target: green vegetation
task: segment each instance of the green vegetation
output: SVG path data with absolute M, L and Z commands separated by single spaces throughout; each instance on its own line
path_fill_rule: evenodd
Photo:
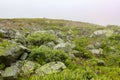
M 38 48 L 37 47 L 32 49 L 31 52 L 31 54 L 29 56 L 31 60 L 36 61 L 41 64 L 44 64 L 50 62 L 56 61 L 60 61 L 64 62 L 69 58 L 67 54 L 68 53 L 66 53 L 62 50 L 52 50 L 51 48 L 44 46 L 42 46 Z
M 33 45 L 38 46 L 48 43 L 46 42 L 54 41 L 54 43 L 57 38 L 56 36 L 47 32 L 40 33 L 38 32 L 39 33 L 34 33 L 30 35 L 27 36 L 26 41 L 27 43 Z
M 4 35 L 4 33 L 0 32 L 0 79 L 5 76 L 5 80 L 12 78 L 12 80 L 16 79 L 19 80 L 119 80 L 120 78 L 120 27 L 118 26 L 113 25 L 109 25 L 106 27 L 98 25 L 87 23 L 63 20 L 45 19 L 47 18 L 40 19 L 34 18 L 36 19 L 0 19 L 0 24 L 4 25 L 0 27 L 0 31 L 5 29 L 8 34 Z M 52 67 L 47 66 L 47 70 L 46 67 L 41 69 L 41 67 L 51 62 L 53 62 Z M 11 74 L 4 74 L 4 73 L 7 68 L 10 68 L 14 72 L 8 72 Z M 15 50 L 17 46 L 15 47 L 16 43 L 17 44 L 23 47 L 17 49 L 19 50 Z M 56 72 L 54 73 L 49 74 L 49 70 L 50 71 Z M 62 69 L 63 64 L 66 68 Z M 61 64 L 57 64 L 57 62 L 61 62 Z M 5 65 L 4 63 L 4 59 L 6 60 Z M 6 55 L 9 53 L 11 55 Z M 24 75 L 24 71 L 27 71 L 25 73 Z M 8 38 L 8 37 L 12 37 L 13 38 Z M 17 52 L 20 51 L 22 52 Z M 18 55 L 16 54 L 19 53 Z M 12 69 L 11 68 L 12 65 Z

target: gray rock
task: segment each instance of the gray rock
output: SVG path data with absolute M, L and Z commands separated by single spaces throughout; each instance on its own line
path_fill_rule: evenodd
M 62 38 L 66 36 L 60 32 L 57 32 L 56 35 L 60 38 Z
M 64 43 L 64 41 L 60 38 L 59 38 L 55 41 L 58 43 Z
M 40 76 L 46 74 L 51 74 L 59 72 L 65 69 L 67 67 L 63 64 L 65 63 L 59 62 L 51 62 L 49 63 L 48 63 L 42 66 L 35 71 L 37 75 L 38 74 Z
M 18 74 L 20 71 L 20 69 L 16 66 L 15 65 L 13 66 L 8 67 L 4 70 L 6 71 L 3 71 L 1 75 L 3 76 L 1 77 L 12 77 L 17 78 Z
M 53 42 L 49 42 L 45 45 L 52 48 L 55 46 L 55 43 Z
M 103 53 L 103 49 L 93 49 L 91 50 L 90 50 L 92 54 L 99 55 L 99 54 L 103 54 L 102 51 Z
M 66 52 L 70 52 L 74 47 L 75 49 L 75 45 L 68 42 L 64 43 L 60 43 L 55 46 L 54 49 L 61 49 L 65 51 Z
M 6 33 L 6 31 L 5 31 L 1 29 L 0 28 L 0 33 Z
M 22 37 L 23 35 L 18 31 L 16 31 L 15 38 L 17 39 Z
M 97 64 L 99 65 L 97 66 L 105 66 L 105 64 L 104 60 L 98 60 Z
M 98 48 L 102 45 L 98 42 L 97 42 L 93 45 L 97 48 Z
M 25 60 L 27 58 L 28 54 L 29 53 L 24 53 L 20 58 L 21 60 Z
M 66 47 L 66 43 L 61 43 L 57 45 L 53 48 L 56 49 L 61 49 Z
M 26 48 L 20 46 L 16 44 L 12 44 L 14 45 L 9 47 L 8 48 L 4 53 L 5 54 L 0 55 L 0 61 L 1 61 L 5 64 L 9 66 L 10 64 L 16 62 L 16 60 L 20 58 L 21 55 L 27 51 Z
M 108 37 L 112 35 L 113 34 L 113 30 L 99 30 L 95 31 L 91 36 L 90 34 L 90 37 L 104 35 L 102 36 Z
M 80 51 L 75 50 L 71 51 L 72 55 L 73 53 L 75 57 L 81 57 Z
M 89 50 L 90 49 L 94 49 L 95 48 L 94 45 L 91 44 L 89 45 L 85 48 Z
M 27 61 L 27 59 L 24 63 L 24 64 L 21 69 L 22 70 L 22 74 L 26 76 L 30 76 L 30 74 L 34 72 L 34 71 L 37 67 L 41 67 L 40 66 L 39 64 L 32 61 Z

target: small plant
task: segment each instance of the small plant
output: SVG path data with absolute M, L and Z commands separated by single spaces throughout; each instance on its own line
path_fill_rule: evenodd
M 5 64 L 4 63 L 0 63 L 0 70 L 4 68 L 5 66 Z

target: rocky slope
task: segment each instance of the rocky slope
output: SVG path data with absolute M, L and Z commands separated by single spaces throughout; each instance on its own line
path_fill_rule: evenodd
M 87 23 L 62 20 L 47 19 L 43 18 L 45 19 L 0 19 L 0 80 L 51 80 L 85 80 L 119 80 L 120 72 L 120 41 L 119 43 L 120 37 L 120 28 L 117 26 L 112 25 L 106 27 L 98 25 Z

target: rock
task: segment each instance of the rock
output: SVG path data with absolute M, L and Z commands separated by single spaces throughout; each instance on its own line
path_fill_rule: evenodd
M 6 29 L 5 38 L 10 39 L 15 39 L 15 37 L 16 31 L 9 29 L 7 31 Z
M 91 44 L 89 45 L 85 48 L 89 50 L 90 49 L 94 49 L 95 48 L 94 45 Z
M 97 65 L 100 66 L 105 66 L 105 62 L 102 60 L 98 60 Z
M 66 43 L 61 43 L 57 45 L 53 48 L 56 49 L 61 49 L 66 47 Z
M 69 54 L 69 57 L 74 60 L 76 58 L 74 54 Z
M 38 74 L 40 76 L 44 74 L 51 74 L 59 72 L 65 69 L 67 67 L 63 64 L 65 63 L 59 62 L 51 62 L 49 63 L 48 63 L 42 66 L 35 71 L 37 75 Z
M 113 30 L 99 30 L 95 31 L 92 35 L 89 36 L 91 37 L 103 35 L 103 36 L 108 37 L 112 35 L 113 34 Z
M 52 40 L 52 42 L 49 42 L 45 45 L 52 48 L 56 45 L 55 44 Z
M 95 42 L 94 46 L 96 47 L 94 48 L 100 48 L 101 46 L 102 45 L 98 42 Z
M 0 29 L 0 38 L 4 38 L 5 37 L 5 33 L 6 33 L 4 30 Z
M 1 29 L 0 28 L 0 33 L 4 33 L 5 34 L 7 32 L 5 31 Z
M 52 33 L 50 34 L 55 34 L 54 30 L 49 30 L 48 32 Z
M 98 42 L 95 42 L 90 44 L 85 48 L 89 50 L 91 49 L 100 48 L 101 46 L 102 45 Z
M 92 54 L 98 55 L 102 54 L 103 50 L 104 49 L 93 49 L 91 50 L 90 50 Z
M 17 78 L 18 74 L 20 71 L 20 69 L 15 65 L 13 66 L 8 67 L 5 69 L 6 70 L 1 73 L 2 77 L 6 77 L 9 78 L 10 77 Z
M 58 43 L 64 43 L 64 41 L 60 38 L 59 38 L 55 41 Z
M 39 64 L 32 61 L 27 61 L 27 59 L 24 63 L 24 64 L 21 69 L 22 71 L 22 75 L 29 76 L 30 76 L 31 72 L 32 74 L 36 68 L 40 66 Z
M 20 58 L 21 60 L 25 60 L 27 58 L 28 54 L 29 53 L 24 53 Z
M 70 52 L 74 47 L 75 49 L 75 45 L 68 42 L 64 43 L 60 43 L 53 48 L 56 49 L 62 49 L 66 52 Z
M 16 39 L 21 38 L 23 35 L 18 31 L 16 31 L 15 38 Z
M 25 52 L 27 52 L 27 49 L 26 48 L 22 46 L 21 48 L 21 46 L 14 43 L 15 44 L 11 43 L 10 44 L 12 45 L 8 46 L 6 44 L 6 48 L 4 52 L 2 52 L 2 54 L 0 56 L 0 62 L 5 64 L 6 66 L 10 66 L 10 64 L 16 62 L 16 60 L 20 58 L 21 55 Z
M 32 34 L 41 33 L 46 33 L 55 34 L 54 30 L 38 30 L 40 31 L 36 31 Z
M 59 37 L 58 38 L 64 39 L 62 38 L 65 37 L 65 35 L 60 32 L 58 32 L 55 34 Z

